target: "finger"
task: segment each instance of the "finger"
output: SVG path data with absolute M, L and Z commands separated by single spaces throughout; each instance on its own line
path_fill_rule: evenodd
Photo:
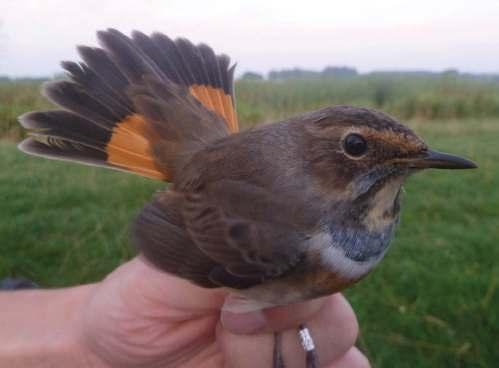
M 329 368 L 370 368 L 371 366 L 368 360 L 356 347 L 352 347 L 349 351 L 339 359 L 330 365 Z
M 306 321 L 296 321 L 296 323 L 305 323 L 309 330 L 314 341 L 321 366 L 327 366 L 344 355 L 354 345 L 358 331 L 358 325 L 354 314 L 349 304 L 343 296 L 337 294 L 324 299 L 322 308 L 314 315 Z M 221 348 L 226 357 L 228 367 L 271 367 L 274 341 L 273 333 L 265 332 L 249 335 L 235 334 L 221 328 L 218 335 Z M 304 368 L 305 353 L 299 342 L 296 327 L 293 327 L 282 332 L 282 354 L 287 368 Z
M 262 310 L 258 309 L 245 313 L 233 312 L 231 306 L 233 296 L 229 296 L 224 304 L 221 313 L 222 326 L 233 333 L 244 334 L 279 331 L 291 328 L 295 328 L 304 321 L 308 320 L 322 308 L 327 298 L 320 298 L 305 302 L 292 304 L 291 305 L 275 307 Z M 236 297 L 238 303 L 241 304 L 241 297 Z M 249 301 L 246 303 L 250 304 L 253 302 Z
M 321 366 L 327 366 L 342 356 L 355 344 L 358 334 L 358 324 L 354 313 L 348 301 L 339 293 L 327 298 L 326 302 L 319 312 L 310 320 L 304 322 L 309 331 L 314 342 L 316 353 Z M 305 357 L 305 353 L 296 334 L 296 329 L 291 330 L 287 330 L 283 337 L 283 355 L 290 361 L 295 361 L 304 362 Z
M 241 368 L 268 367 L 272 367 L 273 343 L 274 339 L 272 334 L 268 333 L 264 333 L 251 335 L 238 335 L 230 333 L 219 324 L 217 330 L 217 341 L 225 359 L 225 363 L 224 368 Z

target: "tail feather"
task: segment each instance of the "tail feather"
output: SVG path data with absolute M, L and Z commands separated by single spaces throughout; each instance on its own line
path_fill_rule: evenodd
M 187 86 L 191 84 L 188 73 L 186 69 L 178 48 L 174 40 L 171 40 L 167 35 L 156 33 L 149 38 L 156 47 L 157 48 L 144 48 L 145 44 L 142 37 L 136 34 L 136 39 L 142 47 L 142 50 L 159 62 L 159 64 L 165 72 L 170 77 L 173 82 L 179 85 Z
M 112 134 L 111 130 L 96 126 L 91 122 L 79 116 L 63 110 L 57 110 L 53 111 L 43 111 L 27 113 L 19 117 L 19 121 L 24 128 L 31 130 L 31 135 L 47 136 L 75 142 L 79 142 L 89 147 L 106 152 L 103 148 L 106 142 L 108 142 Z
M 103 48 L 108 52 L 111 59 L 122 73 L 123 73 L 130 83 L 140 83 L 144 75 L 152 75 L 160 79 L 164 78 L 164 75 L 156 64 L 135 45 L 132 40 L 116 30 L 111 29 L 107 31 L 99 31 L 97 34 L 98 39 Z
M 233 72 L 228 57 L 217 55 L 206 45 L 195 46 L 185 39 L 172 40 L 161 34 L 154 34 L 150 37 L 135 31 L 130 38 L 113 29 L 97 33 L 102 48 L 77 47 L 83 62 L 63 62 L 62 66 L 68 73 L 69 79 L 45 84 L 43 94 L 65 110 L 35 112 L 20 116 L 20 123 L 30 131 L 30 137 L 19 146 L 27 153 L 128 171 L 163 180 L 173 180 L 176 157 L 183 155 L 182 150 L 194 151 L 209 142 L 238 130 L 237 119 L 234 108 L 233 84 Z
M 59 106 L 77 115 L 85 118 L 97 125 L 103 128 L 112 128 L 115 124 L 126 116 L 126 112 L 112 109 L 97 98 L 91 94 L 96 90 L 87 90 L 84 86 L 67 81 L 46 82 L 43 87 L 43 93 L 46 97 Z
M 132 105 L 130 100 L 126 94 L 126 90 L 129 86 L 129 82 L 123 74 L 112 61 L 107 53 L 103 49 L 85 46 L 78 46 L 78 52 L 83 60 L 83 65 L 87 65 L 85 71 L 90 70 L 98 77 L 99 83 L 104 85 L 113 91 L 113 95 L 126 106 L 129 108 Z M 88 79 L 87 75 L 83 75 L 81 80 L 76 81 L 81 84 L 85 84 Z
M 20 149 L 27 153 L 50 158 L 81 162 L 89 165 L 105 167 L 125 171 L 132 171 L 153 178 L 164 180 L 164 175 L 156 169 L 156 164 L 147 152 L 148 142 L 140 135 L 130 130 L 124 130 L 120 135 L 113 134 L 113 130 L 101 127 L 88 120 L 64 110 L 32 112 L 22 115 L 19 120 L 23 127 L 30 129 L 30 137 L 19 145 Z M 125 144 L 126 138 L 135 144 L 132 148 Z M 126 168 L 119 164 L 126 163 Z
M 119 116 L 125 116 L 133 114 L 132 104 L 124 90 L 119 90 L 118 87 L 106 82 L 93 70 L 84 64 L 79 65 L 79 64 L 72 62 L 63 62 L 62 66 L 68 73 L 72 81 L 78 85 L 92 98 L 100 103 Z
M 56 140 L 56 142 L 52 141 L 52 138 L 48 136 L 42 136 L 34 138 L 29 138 L 21 142 L 18 146 L 19 149 L 24 152 L 32 155 L 44 157 L 46 158 L 67 161 L 78 161 L 93 166 L 109 166 L 106 162 L 106 156 L 105 152 L 88 147 L 82 145 L 68 140 Z

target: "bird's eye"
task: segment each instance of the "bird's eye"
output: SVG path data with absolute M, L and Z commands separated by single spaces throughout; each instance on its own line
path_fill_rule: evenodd
M 358 157 L 364 154 L 367 150 L 367 142 L 364 137 L 358 134 L 352 133 L 347 136 L 344 141 L 344 148 L 346 153 L 354 157 Z

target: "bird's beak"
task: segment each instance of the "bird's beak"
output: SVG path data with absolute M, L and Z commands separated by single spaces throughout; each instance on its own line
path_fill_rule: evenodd
M 425 169 L 429 168 L 446 169 L 470 169 L 479 167 L 475 163 L 467 159 L 457 156 L 449 154 L 431 150 L 426 150 L 421 154 L 406 161 L 409 168 L 414 169 Z

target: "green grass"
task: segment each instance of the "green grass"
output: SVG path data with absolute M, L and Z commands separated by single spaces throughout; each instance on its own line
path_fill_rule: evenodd
M 2 253 L 0 257 L 0 277 L 21 275 L 31 278 L 44 286 L 62 286 L 97 280 L 132 255 L 132 248 L 127 246 L 128 234 L 128 225 L 140 208 L 162 184 L 141 177 L 76 165 L 69 163 L 46 160 L 28 156 L 18 151 L 13 143 L 1 142 L 0 147 L 0 195 L 2 209 L 0 213 L 0 238 L 2 242 Z
M 361 330 L 360 344 L 376 367 L 492 367 L 499 361 L 499 180 L 499 121 L 476 122 L 475 121 L 418 124 L 414 127 L 433 147 L 473 157 L 480 165 L 480 169 L 472 171 L 435 171 L 419 174 L 410 179 L 406 187 L 402 222 L 391 250 L 380 267 L 365 280 L 347 292 L 360 320 Z M 46 287 L 63 286 L 98 280 L 134 254 L 127 240 L 128 225 L 140 208 L 162 184 L 128 174 L 29 157 L 17 151 L 13 143 L 1 142 L 0 149 L 0 191 L 2 206 L 0 214 L 0 238 L 2 242 L 2 254 L 0 258 L 0 276 L 26 276 Z
M 345 103 L 378 107 L 401 118 L 412 118 L 414 128 L 435 148 L 469 156 L 479 163 L 481 169 L 472 171 L 432 171 L 416 175 L 407 184 L 401 225 L 391 250 L 379 268 L 347 293 L 358 315 L 361 328 L 360 345 L 376 367 L 493 367 L 499 359 L 499 84 L 445 79 L 381 79 L 361 77 L 355 79 L 339 81 L 238 82 L 238 109 L 245 126 L 332 104 Z M 135 253 L 128 243 L 128 226 L 142 206 L 163 184 L 131 175 L 30 157 L 17 151 L 13 142 L 24 136 L 16 121 L 16 116 L 26 111 L 51 107 L 38 95 L 39 83 L 0 83 L 0 140 L 0 171 L 0 277 L 21 276 L 30 278 L 45 287 L 58 287 L 99 280 Z M 467 118 L 457 121 L 437 120 L 453 118 Z
M 12 82 L 2 81 L 0 84 L 0 138 L 6 138 L 12 140 L 19 140 L 24 134 L 17 121 L 17 117 L 28 110 L 47 109 L 53 107 L 40 93 L 41 81 Z
M 242 80 L 236 81 L 236 97 L 239 117 L 247 126 L 267 121 L 271 121 L 302 112 L 336 104 L 348 104 L 378 108 L 403 120 L 482 119 L 499 119 L 499 81 L 471 79 L 451 74 L 445 74 L 430 76 L 420 76 L 401 73 L 402 74 L 380 74 L 360 75 L 352 77 L 332 77 L 316 80 L 254 81 Z M 16 140 L 24 135 L 17 122 L 17 116 L 29 109 L 45 109 L 53 107 L 39 93 L 41 81 L 0 81 L 0 136 Z
M 499 118 L 499 81 L 476 80 L 447 75 L 424 77 L 402 74 L 398 76 L 392 75 L 363 75 L 346 78 L 328 78 L 320 80 L 252 81 L 243 80 L 236 83 L 238 111 L 243 121 L 250 123 L 258 123 L 265 120 L 270 121 L 294 114 L 336 104 L 348 104 L 378 108 L 403 120 L 413 120 L 472 119 Z

